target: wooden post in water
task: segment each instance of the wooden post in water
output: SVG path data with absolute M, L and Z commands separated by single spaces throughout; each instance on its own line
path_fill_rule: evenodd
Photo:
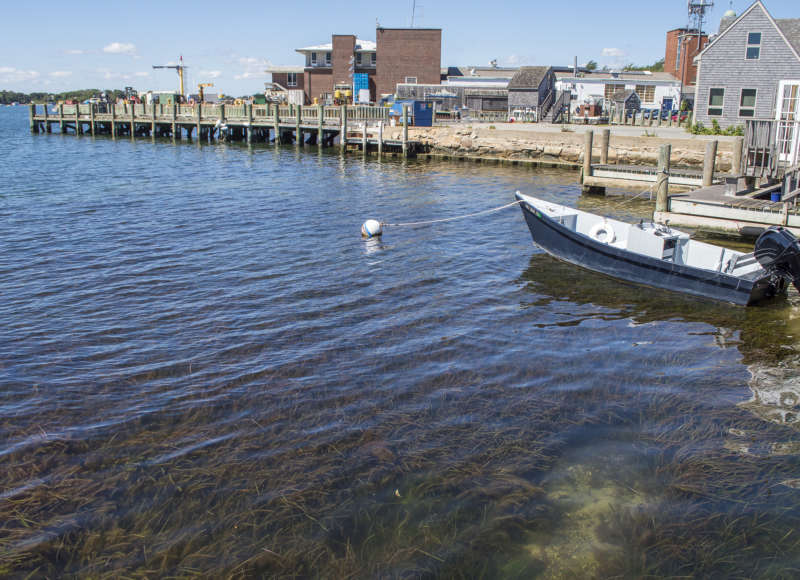
M 733 145 L 733 154 L 732 167 L 731 171 L 734 176 L 739 177 L 742 173 L 742 157 L 744 145 L 744 137 L 739 136 L 735 138 Z
M 90 132 L 93 138 L 95 135 L 95 109 L 96 105 L 94 103 L 90 103 L 89 108 L 90 106 Z
M 172 107 L 172 135 L 173 139 L 180 138 L 180 135 L 178 135 L 177 130 L 176 118 L 177 114 L 177 105 L 173 100 Z
M 48 133 L 51 133 L 51 128 L 50 124 L 48 120 L 48 106 L 46 101 L 43 105 L 44 125 L 44 131 Z
M 715 165 L 718 142 L 716 140 L 708 142 L 706 145 L 703 167 L 703 174 L 702 183 L 703 187 L 708 187 L 712 185 Z
M 324 108 L 322 104 L 317 105 L 318 118 L 317 141 L 318 146 L 321 147 L 323 146 L 323 142 L 324 132 L 323 128 L 324 118 Z
M 586 177 L 592 176 L 591 164 L 592 158 L 593 134 L 593 130 L 587 130 L 585 134 L 584 154 L 582 175 L 581 176 L 581 183 L 583 183 Z
M 601 144 L 600 159 L 600 163 L 604 165 L 608 163 L 608 155 L 610 139 L 610 129 L 603 129 L 601 133 Z
M 35 114 L 36 105 L 33 103 L 29 103 L 29 117 L 30 131 L 33 133 L 37 133 L 37 126 L 34 120 Z M 46 103 L 45 106 L 46 109 Z
M 383 149 L 383 122 L 381 119 L 378 126 L 378 154 L 379 158 L 382 157 Z
M 340 142 L 340 147 L 342 151 L 346 151 L 347 141 L 347 105 L 342 105 L 341 110 L 341 119 Z
M 408 157 L 408 105 L 403 103 L 402 110 L 402 122 L 403 126 L 402 133 L 402 151 L 403 157 Z
M 671 144 L 665 144 L 661 146 L 659 153 L 656 198 L 656 203 L 655 212 L 664 212 L 668 211 L 668 192 L 670 164 L 671 148 Z
M 64 131 L 63 107 L 63 104 L 59 104 L 58 107 L 59 122 L 60 132 L 63 133 Z
M 362 131 L 362 153 L 366 155 L 367 149 L 367 121 L 366 118 L 363 122 Z
M 76 103 L 75 108 L 75 134 L 80 136 L 81 132 L 81 128 L 79 115 L 80 111 L 79 112 L 80 105 Z
M 116 121 L 115 123 L 116 115 L 116 104 L 112 103 L 109 103 L 109 108 L 111 115 L 111 134 L 113 139 L 117 138 L 116 137 Z
M 216 130 L 218 131 L 217 136 L 217 140 L 223 140 L 223 131 L 222 127 L 225 123 L 225 104 L 221 103 L 219 106 L 219 115 L 220 127 Z
M 130 134 L 131 138 L 135 137 L 135 103 L 130 103 Z
M 281 143 L 280 127 L 280 123 L 279 108 L 277 103 L 272 105 L 273 109 L 273 128 L 275 135 L 275 143 L 277 144 Z
M 202 140 L 201 139 L 201 129 L 202 103 L 196 103 L 197 108 L 195 116 L 196 128 L 196 132 L 198 141 Z
M 252 104 L 245 104 L 245 111 L 247 119 L 247 125 L 246 129 L 247 133 L 247 143 L 250 144 L 252 143 L 252 137 L 253 129 L 252 125 L 253 123 L 253 119 Z M 276 105 L 276 111 L 277 109 L 277 103 Z
M 295 142 L 299 145 L 303 143 L 303 138 L 301 126 L 301 105 L 295 105 L 294 116 L 295 114 L 295 129 L 296 135 Z

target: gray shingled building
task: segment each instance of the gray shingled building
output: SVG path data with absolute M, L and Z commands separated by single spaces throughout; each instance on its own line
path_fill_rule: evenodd
M 509 113 L 515 110 L 532 110 L 537 112 L 537 118 L 541 119 L 547 112 L 548 103 L 552 103 L 555 81 L 555 75 L 551 66 L 522 66 L 508 83 L 508 105 Z
M 757 0 L 725 29 L 721 31 L 696 58 L 699 66 L 696 87 L 694 113 L 695 121 L 708 126 L 715 120 L 723 127 L 744 124 L 747 119 L 776 119 L 777 95 L 790 91 L 800 78 L 800 19 L 773 19 L 761 1 Z

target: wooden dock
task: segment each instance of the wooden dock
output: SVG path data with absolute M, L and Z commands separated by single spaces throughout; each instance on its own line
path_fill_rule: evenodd
M 792 120 L 755 119 L 747 121 L 745 136 L 734 151 L 734 171 L 723 186 L 704 183 L 704 187 L 684 194 L 669 195 L 663 190 L 659 192 L 654 217 L 656 221 L 669 221 L 673 225 L 701 228 L 727 233 L 754 236 L 772 226 L 782 226 L 800 236 L 800 212 L 797 207 L 800 196 L 800 139 L 796 138 L 800 123 Z
M 654 220 L 662 223 L 668 220 L 670 225 L 705 229 L 747 236 L 756 236 L 772 225 L 784 226 L 796 235 L 800 235 L 800 212 L 795 204 L 790 201 L 772 201 L 768 199 L 758 199 L 745 194 L 736 195 L 726 194 L 726 185 L 714 185 L 685 193 L 669 195 L 666 211 L 657 211 L 654 215 Z
M 197 104 L 193 105 L 161 104 L 95 104 L 58 105 L 54 111 L 43 105 L 30 104 L 30 128 L 33 133 L 52 133 L 56 128 L 60 133 L 107 135 L 113 137 L 137 137 L 237 141 L 309 144 L 324 147 L 338 146 L 344 149 L 372 151 L 384 154 L 414 155 L 420 148 L 420 142 L 408 140 L 408 112 L 405 106 L 400 122 L 402 130 L 400 139 L 383 139 L 383 128 L 388 125 L 389 108 L 365 106 L 303 106 L 270 104 L 254 105 Z

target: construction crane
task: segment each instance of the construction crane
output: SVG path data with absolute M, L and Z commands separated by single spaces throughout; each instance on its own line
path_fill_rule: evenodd
M 183 59 L 181 54 L 178 65 L 153 65 L 153 69 L 175 69 L 179 76 L 179 81 L 180 97 L 184 99 L 184 69 L 189 68 L 183 64 Z
M 208 87 L 212 87 L 215 85 L 212 83 L 200 83 L 199 85 L 198 83 L 199 95 L 199 102 L 202 103 L 204 102 L 204 88 Z

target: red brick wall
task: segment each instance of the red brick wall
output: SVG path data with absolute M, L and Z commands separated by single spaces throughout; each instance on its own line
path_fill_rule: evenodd
M 299 71 L 296 75 L 296 86 L 289 86 L 288 81 L 288 73 L 272 73 L 272 82 L 278 83 L 283 87 L 289 90 L 304 90 L 304 73 Z
M 322 67 L 304 71 L 304 88 L 308 102 L 312 103 L 316 97 L 321 102 L 323 93 L 329 93 L 333 91 L 333 77 L 331 68 L 320 68 Z
M 343 84 L 352 85 L 352 81 L 350 67 L 350 59 L 355 57 L 355 51 L 356 37 L 353 35 L 332 35 L 332 58 L 333 76 L 332 81 L 334 85 Z
M 395 93 L 397 83 L 405 82 L 406 77 L 416 77 L 418 83 L 439 84 L 441 76 L 441 29 L 397 29 L 377 28 L 376 33 L 377 52 L 376 77 L 376 92 L 375 99 L 379 99 L 382 94 Z
M 700 45 L 698 48 L 698 40 L 697 36 L 691 36 L 683 39 L 683 48 L 680 55 L 680 62 L 676 63 L 678 56 L 678 49 L 679 35 L 686 33 L 686 29 L 675 29 L 667 32 L 664 71 L 672 74 L 682 82 L 684 87 L 695 84 L 697 72 L 697 68 L 693 61 L 694 57 L 708 44 L 708 35 L 702 35 L 700 39 Z

